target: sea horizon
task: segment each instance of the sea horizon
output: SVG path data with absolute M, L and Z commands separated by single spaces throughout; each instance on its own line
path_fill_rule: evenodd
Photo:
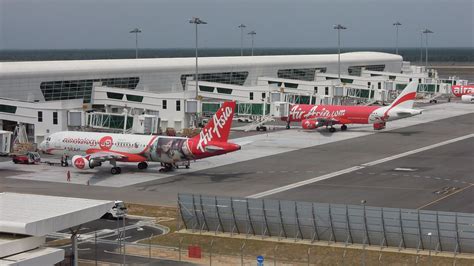
M 4 49 L 0 50 L 0 61 L 43 61 L 66 60 L 83 60 L 106 59 L 130 59 L 135 58 L 135 49 L 127 49 L 123 48 L 111 49 L 106 49 L 76 48 L 74 49 Z M 429 47 L 429 63 L 438 62 L 452 64 L 472 64 L 474 61 L 474 55 L 471 48 L 467 47 Z M 290 55 L 313 54 L 330 54 L 337 53 L 337 47 L 315 48 L 293 47 L 286 47 L 276 48 L 272 47 L 266 48 L 259 47 L 254 49 L 254 56 L 273 55 Z M 195 57 L 195 48 L 139 48 L 139 58 L 162 58 L 185 57 Z M 240 56 L 240 48 L 209 48 L 203 47 L 199 49 L 199 57 Z M 416 63 L 420 60 L 420 47 L 399 47 L 399 54 L 403 57 L 405 61 Z M 342 47 L 341 52 L 369 51 L 390 53 L 395 54 L 395 47 Z M 248 47 L 244 47 L 244 55 L 249 56 L 252 50 Z M 425 55 L 425 50 L 423 50 L 423 58 Z

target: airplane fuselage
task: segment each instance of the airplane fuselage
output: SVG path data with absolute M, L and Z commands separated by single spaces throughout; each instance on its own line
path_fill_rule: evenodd
M 392 110 L 389 106 L 382 107 L 378 106 L 349 106 L 327 105 L 318 105 L 296 104 L 294 105 L 290 105 L 290 109 L 289 116 L 285 118 L 281 118 L 285 121 L 294 122 L 300 122 L 306 119 L 319 118 L 334 119 L 344 121 L 344 124 L 371 124 L 383 121 L 389 121 L 404 118 L 410 115 L 401 115 L 394 112 Z
M 131 162 L 154 161 L 160 162 L 171 163 L 181 160 L 185 160 L 194 159 L 188 146 L 188 138 L 160 136 L 124 134 L 99 133 L 89 132 L 65 131 L 51 134 L 42 145 L 41 149 L 47 153 L 59 155 L 86 155 L 98 152 L 112 152 L 126 156 L 125 162 Z M 174 155 L 173 150 L 180 149 L 183 156 Z M 175 156 L 168 156 L 167 152 L 171 155 Z

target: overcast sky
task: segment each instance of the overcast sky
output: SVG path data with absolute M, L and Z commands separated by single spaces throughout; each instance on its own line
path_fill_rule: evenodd
M 341 44 L 346 47 L 393 47 L 395 42 L 395 28 L 392 24 L 397 20 L 401 22 L 399 42 L 400 47 L 418 47 L 420 42 L 420 31 L 426 27 L 436 32 L 429 37 L 430 47 L 474 47 L 473 26 L 474 0 L 333 0 L 213 0 L 30 0 L 0 0 L 0 49 L 47 49 L 134 48 L 135 42 L 134 34 L 127 33 L 135 27 L 139 27 L 144 31 L 140 36 L 140 46 L 146 48 L 194 48 L 194 28 L 187 20 L 196 15 L 210 24 L 199 26 L 199 47 L 218 48 L 240 47 L 240 29 L 236 27 L 242 22 L 248 26 L 245 31 L 255 30 L 257 34 L 255 38 L 255 47 L 334 47 L 337 43 L 337 33 L 331 26 L 338 23 L 345 25 L 348 29 L 341 33 Z M 245 45 L 250 46 L 250 37 L 245 35 Z

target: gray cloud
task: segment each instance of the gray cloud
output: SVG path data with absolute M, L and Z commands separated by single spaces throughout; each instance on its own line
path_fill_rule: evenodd
M 332 28 L 332 24 L 341 23 L 349 28 L 342 34 L 342 44 L 347 47 L 391 47 L 394 43 L 395 29 L 391 24 L 398 20 L 403 24 L 400 29 L 400 47 L 417 47 L 419 43 L 419 31 L 426 26 L 436 32 L 430 36 L 430 46 L 439 47 L 473 47 L 473 0 L 419 1 L 390 1 L 386 0 L 370 1 L 351 1 L 257 0 L 252 1 L 210 0 L 161 0 L 157 1 L 145 0 L 104 0 L 100 1 L 86 0 L 0 0 L 0 49 L 7 49 L 134 48 L 134 35 L 127 32 L 135 27 L 141 27 L 143 32 L 140 36 L 141 48 L 194 48 L 194 27 L 187 22 L 193 16 L 198 16 L 210 24 L 199 26 L 200 36 L 200 47 L 218 48 L 240 47 L 240 31 L 237 27 L 241 22 L 247 25 L 247 31 L 257 30 L 256 47 L 333 47 L 338 39 L 336 33 Z M 245 35 L 247 47 L 251 41 Z

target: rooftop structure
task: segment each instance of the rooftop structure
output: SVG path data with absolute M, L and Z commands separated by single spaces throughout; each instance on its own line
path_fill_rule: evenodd
M 25 100 L 33 100 L 46 101 L 83 98 L 85 103 L 90 103 L 93 83 L 100 83 L 104 86 L 159 93 L 179 92 L 187 89 L 187 81 L 194 80 L 195 72 L 195 63 L 194 58 L 160 58 L 156 59 L 83 60 L 22 62 L 0 62 L 0 91 L 3 97 Z M 256 85 L 258 77 L 265 76 L 274 77 L 297 78 L 304 74 L 306 80 L 315 77 L 315 73 L 337 73 L 338 66 L 336 53 L 325 55 L 297 55 L 233 57 L 204 57 L 200 59 L 199 81 L 213 82 L 236 85 Z M 377 52 L 353 52 L 341 54 L 341 74 L 347 74 L 353 70 L 362 68 L 370 70 L 400 72 L 402 65 L 402 56 Z
M 60 261 L 64 258 L 64 251 L 59 249 L 40 247 L 44 244 L 46 235 L 52 233 L 62 230 L 79 226 L 84 223 L 100 218 L 105 213 L 113 206 L 114 202 L 110 201 L 84 199 L 27 194 L 11 193 L 5 192 L 0 194 L 0 265 L 33 265 L 51 265 Z

